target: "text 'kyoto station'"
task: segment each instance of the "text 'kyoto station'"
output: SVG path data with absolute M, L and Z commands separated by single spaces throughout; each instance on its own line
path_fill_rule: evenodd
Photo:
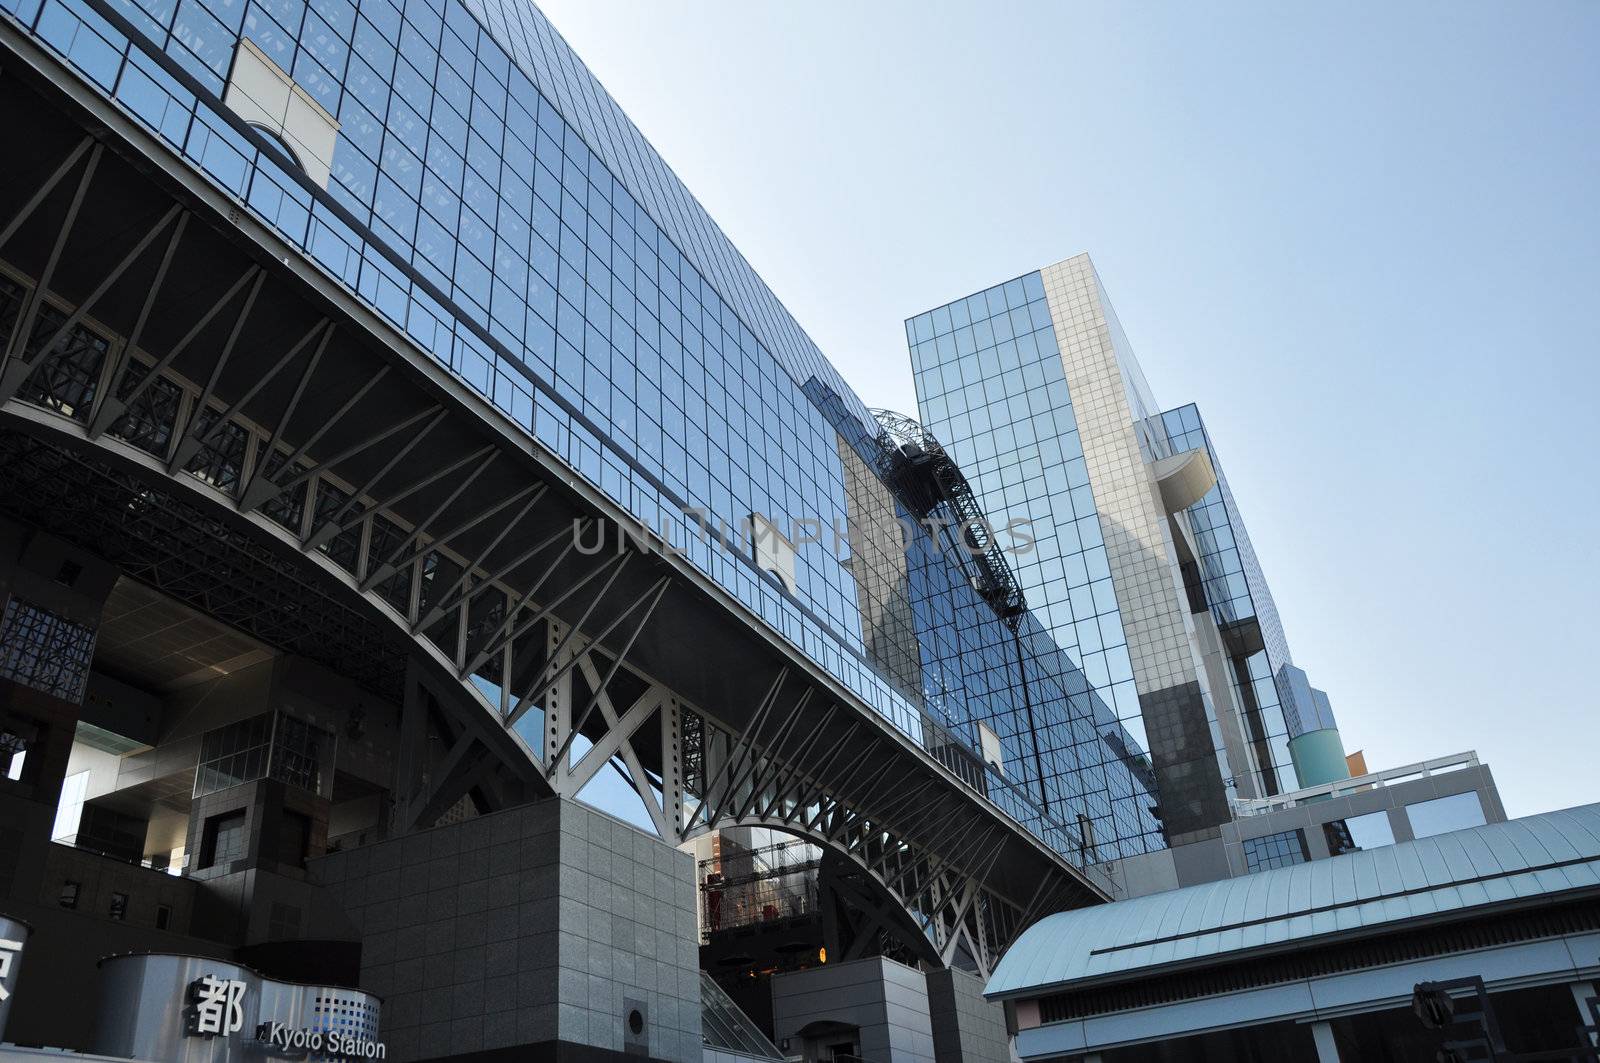
M 934 290 L 904 322 L 904 349 L 872 353 L 910 369 L 916 408 L 882 409 L 860 397 L 531 0 L 0 0 L 0 607 L 0 1060 L 780 1063 L 1094 1063 L 1423 1059 L 1483 1013 L 1492 1058 L 1600 1059 L 1600 813 L 1593 805 L 1509 821 L 1488 765 L 1472 750 L 1374 767 L 1342 738 L 1331 695 L 1296 661 L 1215 441 L 1250 438 L 1146 378 L 1088 254 L 1029 269 L 956 299 Z

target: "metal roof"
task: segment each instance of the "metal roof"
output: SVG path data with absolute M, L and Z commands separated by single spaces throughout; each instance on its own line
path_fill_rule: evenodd
M 1027 930 L 1002 958 L 984 992 L 991 997 L 1025 996 L 1084 982 L 1127 979 L 1161 966 L 1194 965 L 1331 934 L 1366 930 L 1387 924 L 1600 886 L 1600 804 L 1593 804 L 1250 874 L 1246 876 L 1049 916 Z

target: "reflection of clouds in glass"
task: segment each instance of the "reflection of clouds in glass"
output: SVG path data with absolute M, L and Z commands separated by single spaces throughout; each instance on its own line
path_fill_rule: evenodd
M 1422 838 L 1483 825 L 1486 821 L 1479 796 L 1475 791 L 1470 791 L 1406 805 L 1406 811 L 1415 837 Z

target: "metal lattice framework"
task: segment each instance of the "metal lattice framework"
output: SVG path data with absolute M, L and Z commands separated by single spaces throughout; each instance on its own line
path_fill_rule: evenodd
M 856 874 L 831 881 L 836 889 L 849 889 L 858 909 L 878 913 L 882 896 L 891 897 L 928 942 L 924 958 L 945 965 L 961 960 L 987 973 L 991 961 L 1055 896 L 1044 895 L 1045 884 L 1022 906 L 981 886 L 1006 845 L 1008 829 L 1002 821 L 963 820 L 950 814 L 964 795 L 940 791 L 934 777 L 910 787 L 898 786 L 871 728 L 858 724 L 814 758 L 823 729 L 807 710 L 813 690 L 792 688 L 787 671 L 778 673 L 745 733 L 732 734 L 691 713 L 684 713 L 685 738 L 694 755 L 688 758 L 688 791 L 699 797 L 681 828 L 684 839 L 725 826 L 762 826 L 804 838 L 849 861 Z M 854 950 L 865 948 L 871 935 L 856 933 Z M 824 721 L 842 710 L 829 705 Z M 834 795 L 834 789 L 853 795 L 847 800 Z
M 0 114 L 14 143 L 30 143 L 49 165 L 0 174 L 0 510 L 114 560 L 126 573 L 274 645 L 324 663 L 401 706 L 401 741 L 391 820 L 396 831 L 428 825 L 468 794 L 483 808 L 505 807 L 544 793 L 576 796 L 609 765 L 631 784 L 661 837 L 681 841 L 720 827 L 763 825 L 814 841 L 829 852 L 837 887 L 862 915 L 858 949 L 887 934 L 912 943 L 928 961 L 987 967 L 1038 913 L 1102 896 L 1079 872 L 805 659 L 647 530 L 631 529 L 623 512 L 355 296 L 249 216 L 9 26 L 1 25 Z

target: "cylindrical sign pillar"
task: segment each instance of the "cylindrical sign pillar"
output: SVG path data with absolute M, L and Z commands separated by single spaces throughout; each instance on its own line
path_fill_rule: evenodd
M 32 928 L 20 920 L 0 914 L 0 1042 L 4 1042 L 7 1021 L 11 1004 L 16 992 L 23 954 Z
M 273 1056 L 345 1061 L 388 1058 L 386 1046 L 378 1040 L 379 998 L 358 990 L 283 982 L 264 977 L 250 968 L 213 959 L 172 954 L 130 954 L 101 960 L 102 1006 L 94 1050 L 103 1055 L 180 1063 L 256 1063 Z

